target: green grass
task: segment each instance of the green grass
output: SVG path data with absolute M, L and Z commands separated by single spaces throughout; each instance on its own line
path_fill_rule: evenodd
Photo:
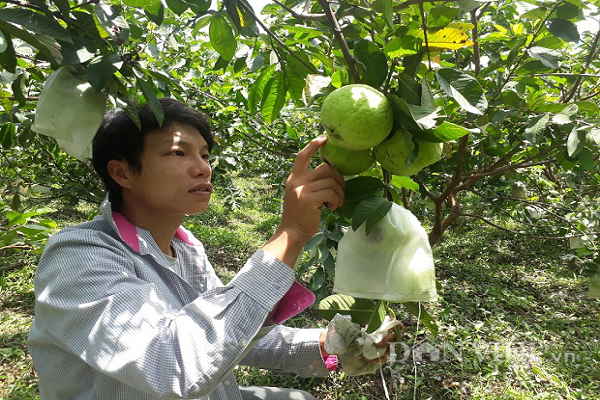
M 435 337 L 421 325 L 401 307 L 394 307 L 406 326 L 400 339 L 398 361 L 384 368 L 385 381 L 395 399 L 598 399 L 600 395 L 600 301 L 586 297 L 587 280 L 579 275 L 579 268 L 560 258 L 570 252 L 564 243 L 539 241 L 512 235 L 469 220 L 460 220 L 434 248 L 437 276 L 441 286 L 439 302 L 423 305 L 439 321 L 439 335 Z M 185 223 L 204 243 L 211 261 L 226 282 L 231 279 L 251 253 L 260 247 L 277 226 L 280 204 L 276 189 L 261 179 L 235 179 L 238 209 L 229 210 L 227 197 L 217 189 L 209 211 L 203 215 L 189 218 Z M 0 253 L 3 262 L 0 268 L 0 399 L 37 399 L 36 380 L 26 348 L 26 336 L 33 312 L 32 278 L 38 256 L 24 251 L 7 250 Z M 327 378 L 308 378 L 239 366 L 235 372 L 241 383 L 256 385 L 279 385 L 307 390 L 320 399 L 385 399 L 381 376 L 348 377 L 337 371 Z M 288 325 L 302 327 L 323 327 L 326 323 L 309 311 L 289 321 Z M 68 218 L 58 220 L 60 226 L 87 218 L 91 209 L 84 207 L 68 214 Z M 409 356 L 420 353 L 400 350 L 415 348 L 422 351 L 421 359 L 414 360 Z

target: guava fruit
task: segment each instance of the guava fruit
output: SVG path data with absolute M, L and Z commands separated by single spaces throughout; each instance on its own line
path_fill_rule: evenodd
M 511 192 L 511 194 L 513 198 L 520 199 L 526 199 L 527 197 L 527 190 L 525 184 L 519 181 L 512 183 Z
M 379 299 L 395 302 L 422 301 L 433 301 L 437 299 L 435 280 L 434 260 L 427 233 L 418 220 L 411 212 L 396 204 L 393 204 L 387 215 L 375 225 L 369 235 L 366 234 L 366 224 L 361 225 L 355 232 L 350 228 L 339 242 L 334 281 L 333 291 L 360 298 Z
M 361 84 L 351 84 L 335 90 L 324 100 L 320 114 L 321 121 L 332 143 L 349 150 L 364 150 L 374 147 L 385 139 L 389 134 L 393 125 L 393 114 L 389 102 L 383 94 L 370 86 Z
M 411 133 L 402 129 L 398 129 L 388 138 L 374 148 L 374 155 L 383 168 L 392 174 L 406 176 L 414 175 L 427 166 L 433 164 L 440 158 L 443 148 L 443 144 L 423 141 L 416 141 L 419 147 L 417 156 L 407 167 L 406 163 L 415 147 Z
M 320 150 L 321 158 L 339 170 L 342 175 L 357 175 L 369 169 L 373 164 L 375 159 L 372 153 L 371 149 L 361 150 L 355 151 L 346 149 L 336 145 L 328 140 L 326 144 Z

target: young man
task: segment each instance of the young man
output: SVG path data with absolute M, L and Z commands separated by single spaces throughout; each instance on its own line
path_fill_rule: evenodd
M 208 261 L 201 243 L 181 225 L 185 215 L 205 212 L 211 195 L 211 169 L 208 159 L 214 141 L 205 116 L 172 99 L 162 99 L 166 122 L 160 127 L 148 107 L 138 109 L 142 125 L 140 131 L 122 110 L 109 113 L 93 142 L 93 164 L 110 193 L 101 207 L 101 214 L 92 221 L 62 230 L 48 241 L 35 277 L 36 311 L 29 338 L 30 351 L 40 380 L 41 399 L 79 399 L 118 400 L 185 398 L 218 400 L 251 399 L 313 399 L 308 393 L 274 388 L 239 388 L 231 371 L 238 364 L 293 372 L 306 376 L 323 376 L 337 364 L 323 350 L 323 329 L 289 329 L 278 324 L 314 302 L 312 293 L 295 282 L 292 268 L 304 245 L 318 231 L 323 204 L 334 210 L 343 203 L 343 177 L 326 163 L 309 170 L 310 159 L 327 139 L 320 137 L 310 142 L 298 155 L 287 181 L 281 222 L 275 233 L 226 286 L 222 284 Z

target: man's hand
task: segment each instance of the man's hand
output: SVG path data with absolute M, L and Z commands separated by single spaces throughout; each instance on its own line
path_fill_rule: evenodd
M 343 204 L 344 194 L 343 189 L 345 185 L 343 177 L 335 168 L 324 163 L 313 169 L 309 169 L 311 157 L 326 143 L 327 136 L 320 136 L 312 141 L 299 152 L 291 172 L 286 182 L 286 187 L 282 219 L 277 231 L 263 248 L 288 265 L 293 266 L 304 245 L 319 229 L 323 204 L 334 210 Z
M 323 135 L 311 141 L 303 150 L 298 153 L 294 166 L 286 182 L 286 189 L 282 219 L 280 227 L 294 233 L 300 238 L 307 241 L 318 231 L 323 204 L 334 210 L 343 204 L 345 183 L 342 175 L 333 167 L 327 164 L 322 164 L 310 171 L 309 166 L 311 158 L 326 142 L 327 138 Z

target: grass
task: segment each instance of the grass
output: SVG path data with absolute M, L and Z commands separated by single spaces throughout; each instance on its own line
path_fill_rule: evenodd
M 563 243 L 538 241 L 523 237 L 515 237 L 482 224 L 460 219 L 435 247 L 436 271 L 441 286 L 439 302 L 423 305 L 439 322 L 439 333 L 436 338 L 399 305 L 396 313 L 406 326 L 396 348 L 396 362 L 385 366 L 383 370 L 388 389 L 395 399 L 600 399 L 600 300 L 586 297 L 587 281 L 578 274 L 578 266 L 570 264 L 561 257 L 570 251 Z M 235 179 L 238 209 L 231 210 L 225 196 L 216 191 L 210 210 L 201 216 L 189 218 L 185 223 L 204 243 L 211 261 L 225 281 L 231 279 L 247 257 L 264 242 L 277 226 L 280 205 L 276 191 L 266 181 L 258 179 Z M 32 280 L 38 255 L 24 251 L 7 250 L 0 253 L 3 262 L 0 268 L 0 399 L 38 399 L 35 375 L 26 349 L 26 337 L 33 312 L 33 293 Z M 386 398 L 380 375 L 349 377 L 338 371 L 325 378 L 308 378 L 239 366 L 235 372 L 241 384 L 276 385 L 305 389 L 320 399 L 368 400 Z M 323 327 L 326 323 L 308 310 L 287 324 L 302 327 Z M 85 207 L 68 213 L 68 219 L 54 214 L 61 226 L 86 218 L 91 209 Z

